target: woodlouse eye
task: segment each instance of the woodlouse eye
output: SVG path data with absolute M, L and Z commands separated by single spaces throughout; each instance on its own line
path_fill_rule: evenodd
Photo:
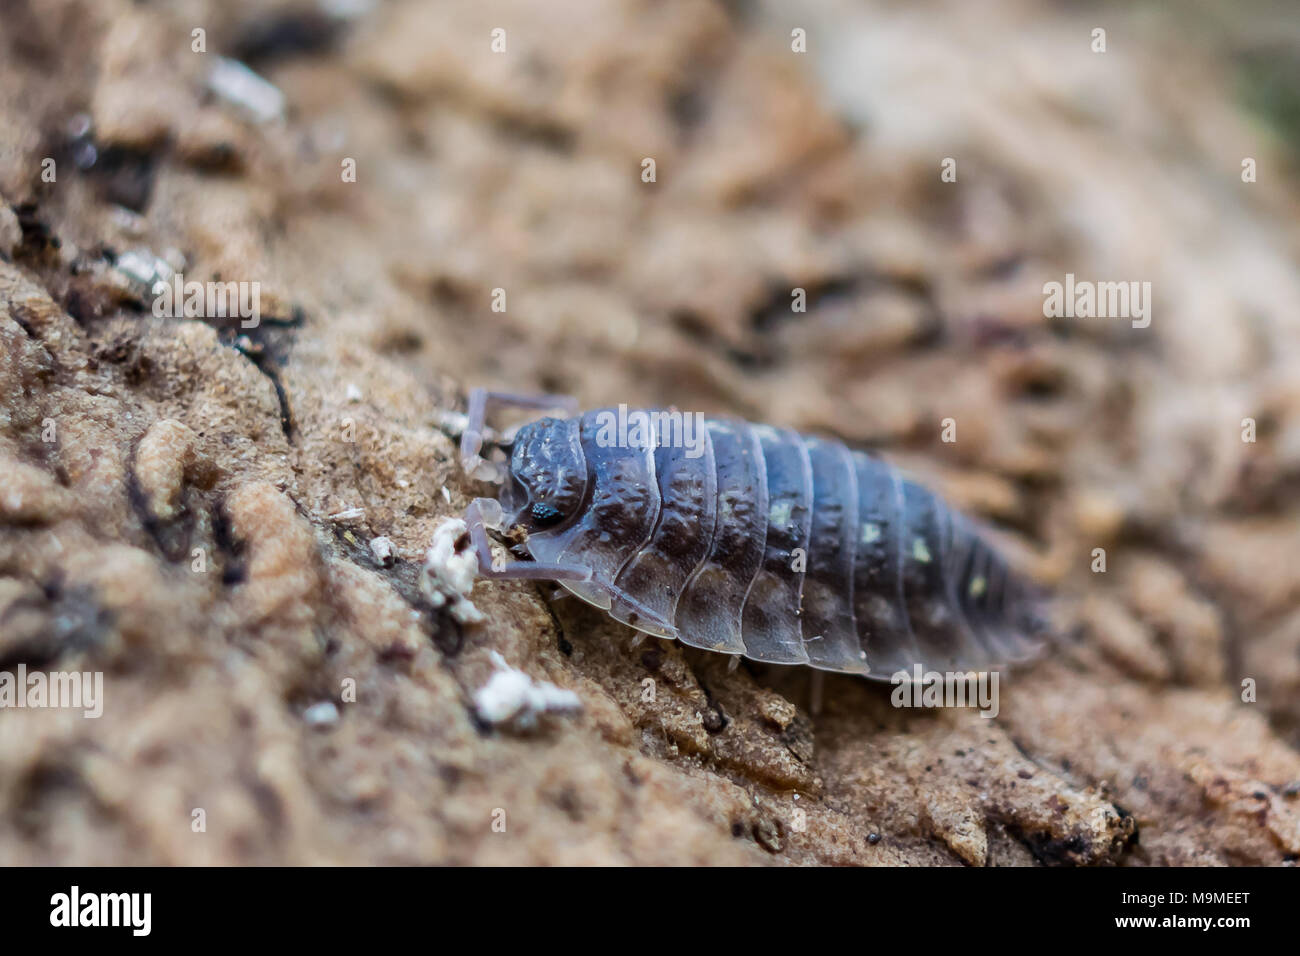
M 551 527 L 563 520 L 564 515 L 560 510 L 549 504 L 542 502 L 535 502 L 530 509 L 530 515 L 534 524 L 540 528 Z

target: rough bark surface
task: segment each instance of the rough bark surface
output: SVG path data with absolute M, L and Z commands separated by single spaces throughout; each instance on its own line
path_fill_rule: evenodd
M 1292 69 L 1300 40 L 1261 13 L 1228 29 L 1189 14 L 1183 27 L 1108 10 L 1110 52 L 1089 50 L 1090 19 L 1029 4 L 815 4 L 794 24 L 778 5 L 673 0 L 663 3 L 395 2 L 343 21 L 304 3 L 0 3 L 0 666 L 105 672 L 104 712 L 0 709 L 0 863 L 1279 864 L 1300 856 L 1300 217 L 1291 134 L 1230 99 L 1242 52 L 1269 38 Z M 459 475 L 451 427 L 469 385 L 570 392 L 593 404 L 668 404 L 822 431 L 882 453 L 994 525 L 1015 561 L 1061 596 L 1062 648 L 1002 681 L 1000 714 L 894 709 L 887 686 L 831 676 L 813 716 L 808 671 L 743 665 L 650 640 L 533 584 L 477 584 L 484 625 L 463 627 L 422 598 L 416 575 L 435 526 L 487 489 Z M 155 316 L 132 264 L 147 252 L 194 279 L 261 282 L 261 324 Z M 469 702 L 493 671 L 489 653 L 579 695 L 584 710 L 524 736 L 478 725 Z M 1042 285 L 1065 276 L 1153 282 L 1153 322 L 1044 319 Z M 285 93 L 285 118 L 260 123 L 209 89 L 208 73 L 219 55 L 242 60 Z M 368 546 L 379 535 L 395 543 L 397 561 L 385 568 Z M 1242 157 L 1258 160 L 1258 182 L 1241 182 Z M 957 158 L 957 183 L 939 181 L 943 158 Z M 791 52 L 792 28 L 807 30 L 808 53 Z M 790 311 L 793 288 L 807 290 L 807 312 Z

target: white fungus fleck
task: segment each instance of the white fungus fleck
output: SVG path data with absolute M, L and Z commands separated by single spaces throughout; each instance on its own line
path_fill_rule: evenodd
M 461 623 L 478 623 L 486 618 L 469 599 L 478 571 L 477 557 L 470 542 L 465 521 L 459 518 L 445 518 L 434 530 L 432 542 L 427 552 L 421 578 L 421 588 L 434 607 L 447 607 L 452 616 Z
M 394 560 L 394 546 L 391 540 L 383 535 L 370 540 L 369 547 L 376 562 L 384 567 L 392 566 Z
M 475 712 L 482 721 L 493 726 L 508 724 L 518 730 L 529 730 L 536 726 L 539 716 L 546 714 L 571 714 L 581 711 L 581 699 L 573 692 L 544 681 L 535 681 L 525 673 L 508 665 L 499 653 L 492 651 L 491 658 L 496 670 L 486 684 L 474 693 Z

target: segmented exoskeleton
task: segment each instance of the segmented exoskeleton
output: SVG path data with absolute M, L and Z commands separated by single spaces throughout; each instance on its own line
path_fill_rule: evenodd
M 706 649 L 771 662 L 884 678 L 913 666 L 952 671 L 983 669 L 1032 655 L 1042 633 L 1034 595 L 962 515 L 882 461 L 829 440 L 735 420 L 707 418 L 691 448 L 667 433 L 671 415 L 640 411 L 652 424 L 653 441 L 612 441 L 601 431 L 613 409 L 578 414 L 571 398 L 513 396 L 474 390 L 460 450 L 465 468 L 481 471 L 485 414 L 490 403 L 565 410 L 574 417 L 537 419 L 516 431 L 499 500 L 475 499 L 465 514 L 486 577 L 554 580 L 579 597 L 640 631 Z M 512 531 L 531 560 L 494 567 L 485 525 Z

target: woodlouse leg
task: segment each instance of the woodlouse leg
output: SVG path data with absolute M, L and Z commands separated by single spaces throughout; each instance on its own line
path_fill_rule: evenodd
M 509 562 L 499 567 L 495 565 L 486 529 L 482 508 L 486 506 L 499 509 L 499 505 L 494 499 L 474 499 L 466 509 L 465 518 L 468 531 L 477 554 L 480 576 L 500 580 L 525 580 L 586 581 L 592 578 L 591 569 L 577 564 L 522 561 Z
M 812 716 L 817 716 L 822 712 L 825 676 L 825 671 L 813 669 L 811 673 L 810 680 L 810 694 L 809 711 Z
M 472 475 L 483 462 L 481 455 L 484 428 L 489 407 L 513 407 L 562 411 L 571 416 L 579 410 L 577 400 L 571 396 L 548 394 L 522 394 L 490 391 L 476 387 L 469 392 L 466 425 L 461 437 L 460 450 L 461 465 L 465 472 Z

